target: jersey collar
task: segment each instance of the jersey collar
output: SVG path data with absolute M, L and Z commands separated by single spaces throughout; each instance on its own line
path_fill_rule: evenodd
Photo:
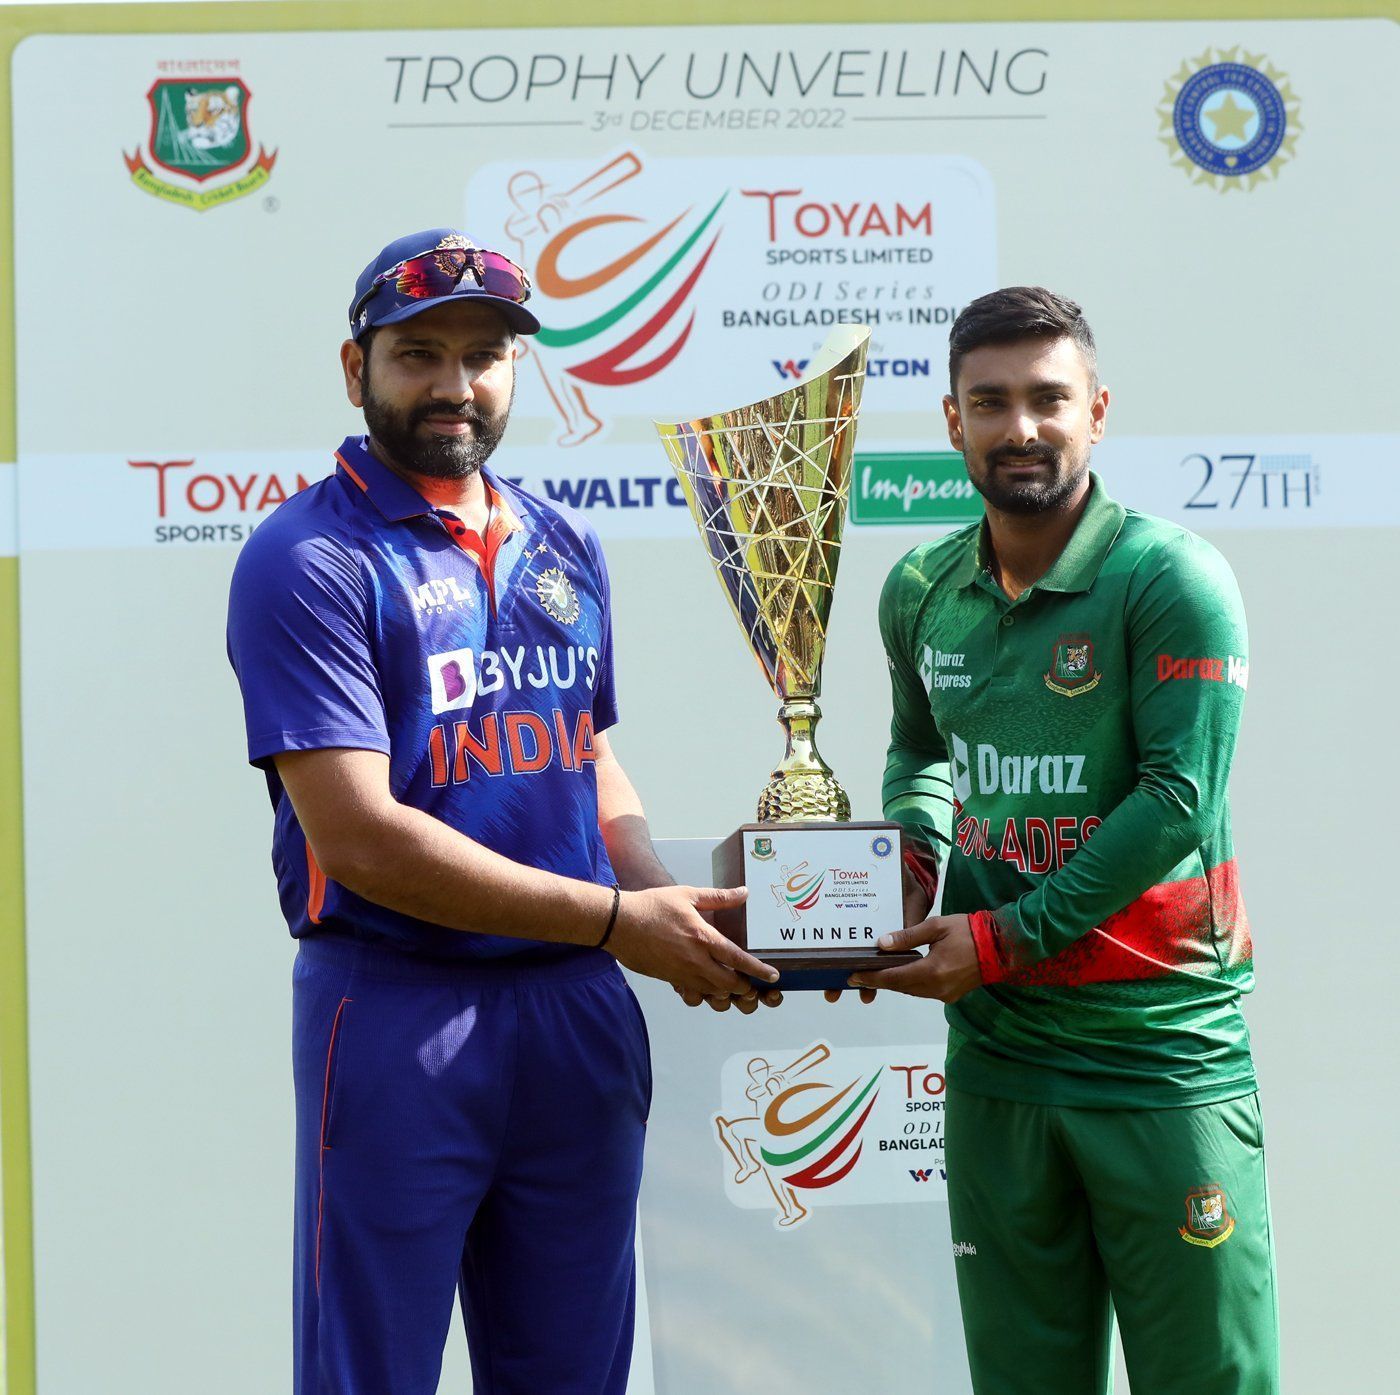
M 376 457 L 369 449 L 367 436 L 347 437 L 335 454 L 340 468 L 352 484 L 358 487 L 390 523 L 435 514 L 435 509 L 414 488 Z M 493 533 L 502 534 L 522 530 L 514 493 L 491 472 L 483 469 L 482 476 L 487 488 L 488 499 L 496 508 L 489 530 Z
M 1028 589 L 1066 593 L 1085 592 L 1091 588 L 1121 528 L 1126 512 L 1123 506 L 1108 496 L 1099 477 L 1090 471 L 1090 490 L 1084 509 L 1069 541 L 1048 572 Z M 962 587 L 971 586 L 990 569 L 985 520 L 973 531 L 967 546 L 963 563 L 956 577 L 956 584 Z

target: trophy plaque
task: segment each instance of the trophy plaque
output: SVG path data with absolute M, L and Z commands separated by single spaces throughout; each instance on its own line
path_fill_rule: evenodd
M 674 424 L 655 422 L 723 590 L 754 655 L 780 702 L 778 720 L 786 735 L 786 752 L 758 800 L 757 819 L 724 839 L 713 854 L 716 885 L 747 885 L 748 904 L 716 918 L 719 930 L 782 973 L 783 987 L 841 987 L 851 972 L 915 961 L 917 953 L 879 953 L 877 938 L 903 926 L 901 829 L 895 822 L 851 822 L 850 800 L 815 747 L 820 677 L 850 483 L 854 444 L 870 329 L 847 324 L 832 331 L 803 380 L 776 395 L 733 410 Z

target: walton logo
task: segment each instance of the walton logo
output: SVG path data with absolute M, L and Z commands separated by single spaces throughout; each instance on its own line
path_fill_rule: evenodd
M 506 190 L 513 210 L 504 229 L 523 263 L 533 268 L 535 287 L 549 303 L 541 308 L 547 324 L 528 342 L 517 340 L 520 356 L 533 362 L 562 425 L 557 444 L 575 446 L 599 433 L 605 424 L 585 394 L 588 389 L 624 387 L 656 376 L 679 356 L 695 324 L 695 308 L 675 329 L 711 257 L 723 228 L 714 225 L 727 192 L 696 217 L 686 208 L 654 230 L 632 211 L 597 211 L 592 206 L 644 172 L 641 158 L 629 150 L 566 188 L 549 185 L 536 171 L 521 168 L 510 176 Z M 619 253 L 617 239 L 623 229 L 640 223 L 637 238 Z M 655 251 L 661 263 L 655 266 L 649 255 Z
M 874 358 L 866 361 L 866 377 L 871 378 L 894 377 L 929 377 L 931 370 L 930 360 L 925 359 L 896 359 Z M 770 360 L 778 376 L 783 379 L 800 379 L 808 367 L 809 359 L 798 360 Z
M 747 1062 L 746 1109 L 732 1117 L 713 1116 L 719 1143 L 736 1167 L 734 1181 L 741 1185 L 761 1175 L 777 1207 L 776 1227 L 789 1230 L 807 1220 L 811 1212 L 798 1193 L 827 1190 L 852 1172 L 862 1155 L 861 1135 L 879 1094 L 880 1069 L 863 1080 L 858 1075 L 839 1089 L 819 1079 L 797 1080 L 829 1060 L 832 1048 L 819 1041 L 785 1066 L 775 1068 L 759 1056 Z
M 917 1183 L 925 1183 L 936 1177 L 942 1181 L 946 1181 L 946 1172 L 942 1169 L 909 1169 L 909 1176 Z
M 242 78 L 233 74 L 205 75 L 205 63 L 168 65 L 191 70 L 200 76 L 156 78 L 147 94 L 151 122 L 147 148 L 151 162 L 193 186 L 160 178 L 148 165 L 140 147 L 124 159 L 134 184 L 148 194 L 201 212 L 248 195 L 267 183 L 278 156 L 259 145 L 257 159 L 249 163 L 254 148 L 246 116 L 252 93 Z M 203 188 L 205 182 L 247 164 L 241 175 L 227 183 Z

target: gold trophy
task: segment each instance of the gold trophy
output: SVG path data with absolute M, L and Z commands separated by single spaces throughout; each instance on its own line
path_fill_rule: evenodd
M 718 918 L 720 930 L 784 973 L 784 987 L 841 987 L 850 971 L 905 962 L 917 955 L 877 953 L 876 939 L 903 925 L 900 828 L 893 822 L 850 822 L 850 800 L 815 747 L 820 677 L 847 503 L 870 329 L 846 324 L 831 333 L 802 381 L 774 396 L 734 410 L 657 427 L 724 592 L 751 648 L 781 703 L 777 717 L 786 735 L 786 752 L 758 800 L 757 819 L 722 841 L 713 855 L 716 884 L 749 886 L 747 907 Z

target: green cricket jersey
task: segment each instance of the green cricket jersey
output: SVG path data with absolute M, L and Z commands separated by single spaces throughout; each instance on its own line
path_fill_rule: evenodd
M 988 571 L 982 523 L 917 547 L 894 568 L 882 592 L 879 621 L 892 674 L 894 714 L 883 790 L 885 814 L 938 854 L 943 867 L 943 914 L 970 913 L 984 985 L 949 1007 L 949 1084 L 966 1092 L 1022 1101 L 1109 1107 L 1163 1107 L 1221 1101 L 1256 1088 L 1240 997 L 1252 987 L 1252 948 L 1236 872 L 1226 787 L 1249 671 L 1241 595 L 1227 564 L 1213 547 L 1181 527 L 1122 508 L 1094 477 L 1076 532 L 1049 572 L 1012 603 Z

